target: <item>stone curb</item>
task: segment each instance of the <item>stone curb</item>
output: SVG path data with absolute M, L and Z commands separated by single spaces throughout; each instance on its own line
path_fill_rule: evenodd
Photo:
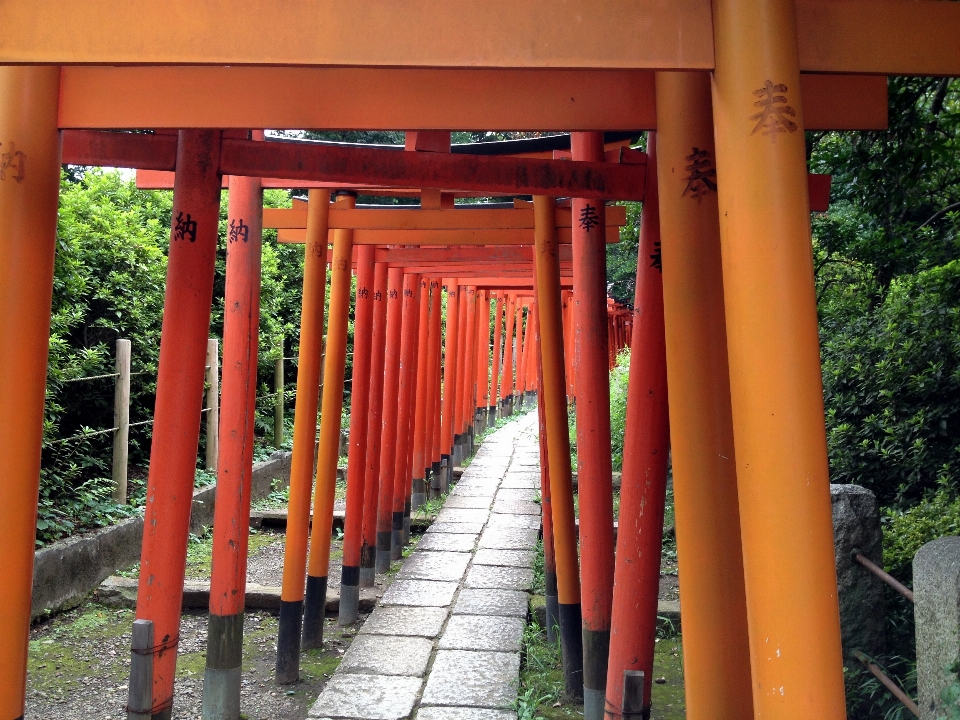
M 115 525 L 59 541 L 36 552 L 35 556 L 31 614 L 33 619 L 69 609 L 77 605 L 106 578 L 120 569 L 132 566 L 139 561 L 143 530 L 143 518 L 133 517 Z M 251 494 L 252 500 L 264 499 L 272 490 L 273 481 L 279 479 L 288 483 L 291 452 L 275 452 L 270 459 L 253 466 Z M 190 533 L 199 534 L 213 522 L 215 499 L 215 484 L 194 491 L 190 525 Z

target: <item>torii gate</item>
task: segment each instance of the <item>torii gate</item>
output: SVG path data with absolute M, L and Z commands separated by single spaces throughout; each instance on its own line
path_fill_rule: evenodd
M 697 134 L 678 111 L 696 105 L 705 119 L 706 83 L 691 88 L 659 72 L 658 91 L 678 90 L 668 109 L 658 102 L 657 121 L 665 151 L 661 167 L 686 167 L 681 161 L 716 138 L 717 199 L 720 225 L 706 236 L 721 239 L 733 434 L 735 441 L 746 612 L 743 624 L 749 628 L 753 707 L 757 716 L 841 718 L 844 712 L 835 594 L 815 310 L 810 259 L 803 142 L 807 104 L 799 72 L 954 75 L 960 74 L 960 7 L 948 2 L 779 0 L 689 0 L 680 4 L 613 2 L 601 7 L 577 0 L 562 21 L 548 22 L 557 8 L 545 0 L 439 8 L 425 1 L 393 7 L 367 0 L 352 4 L 349 17 L 328 0 L 314 0 L 297 5 L 166 2 L 116 5 L 90 0 L 68 4 L 19 0 L 0 8 L 0 61 L 27 66 L 4 68 L 0 82 L 5 179 L 0 181 L 0 280 L 8 291 L 1 304 L 0 434 L 12 447 L 0 498 L 6 507 L 23 508 L 2 547 L 15 575 L 28 578 L 40 437 L 59 160 L 56 139 L 61 72 L 52 64 L 350 65 L 348 73 L 417 66 L 441 77 L 444 72 L 514 74 L 528 96 L 531 76 L 568 73 L 567 84 L 580 89 L 581 104 L 606 109 L 613 101 L 589 94 L 580 81 L 596 70 L 711 71 L 715 133 Z M 0 713 L 13 718 L 21 714 L 27 608 L 15 586 L 7 606 L 13 619 L 1 632 L 3 667 L 15 667 L 0 696 Z M 164 95 L 174 113 L 226 114 L 241 96 L 228 96 L 215 112 L 174 81 Z M 568 127 L 582 129 L 609 126 L 600 119 L 585 126 L 564 98 Z M 729 693 L 718 693 L 713 717 L 728 717 Z M 695 221 L 688 210 L 663 219 L 681 229 Z M 684 153 L 666 159 L 670 131 Z M 391 122 L 389 105 L 370 112 L 377 122 Z M 176 68 L 167 77 L 195 77 L 192 69 Z M 287 68 L 258 68 L 266 78 Z M 203 127 L 205 122 L 177 122 L 170 126 Z M 265 127 L 274 123 L 246 122 L 243 127 Z M 430 106 L 433 118 L 449 119 Z

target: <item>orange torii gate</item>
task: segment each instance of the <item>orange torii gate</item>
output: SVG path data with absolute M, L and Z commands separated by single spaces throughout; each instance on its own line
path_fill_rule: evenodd
M 718 191 L 694 211 L 689 197 L 663 217 L 665 227 L 707 229 L 723 265 L 723 305 L 713 294 L 714 312 L 723 307 L 731 334 L 709 346 L 729 359 L 729 389 L 714 398 L 730 407 L 729 447 L 736 447 L 737 468 L 722 471 L 728 495 L 736 481 L 744 590 L 719 593 L 735 607 L 743 607 L 740 643 L 747 628 L 752 683 L 745 658 L 723 664 L 727 685 L 690 671 L 689 716 L 741 717 L 753 710 L 758 716 L 842 718 L 843 704 L 815 314 L 802 131 L 810 128 L 811 93 L 804 90 L 800 72 L 955 75 L 960 74 L 960 7 L 935 0 L 797 0 L 690 0 L 679 5 L 620 0 L 600 6 L 577 0 L 561 19 L 547 0 L 441 7 L 422 1 L 391 7 L 367 0 L 352 4 L 349 16 L 327 0 L 310 0 L 292 8 L 269 2 L 228 7 L 225 2 L 104 4 L 101 0 L 61 3 L 19 0 L 0 7 L 0 62 L 15 63 L 2 69 L 0 129 L 8 171 L 0 187 L 0 283 L 18 292 L 3 295 L 0 398 L 5 410 L 0 432 L 11 448 L 0 497 L 17 519 L 0 544 L 14 579 L 2 596 L 9 613 L 0 626 L 0 666 L 14 668 L 0 686 L 0 714 L 14 719 L 22 713 L 32 531 L 40 441 L 58 176 L 61 79 L 78 72 L 116 92 L 109 78 L 153 77 L 135 96 L 155 88 L 169 127 L 232 127 L 239 94 L 215 96 L 208 79 L 224 68 L 74 68 L 61 72 L 57 65 L 240 65 L 234 77 L 259 71 L 262 86 L 292 91 L 294 84 L 269 82 L 291 70 L 307 74 L 328 70 L 335 83 L 352 73 L 377 75 L 414 66 L 436 78 L 463 72 L 447 89 L 511 75 L 517 89 L 508 105 L 518 124 L 489 122 L 498 111 L 462 94 L 444 107 L 424 102 L 417 127 L 534 127 L 613 128 L 619 98 L 592 94 L 588 80 L 609 70 L 628 76 L 656 69 L 656 94 L 675 92 L 670 102 L 655 104 L 664 152 L 660 168 L 686 168 L 691 149 L 714 149 Z M 402 127 L 396 101 L 363 108 L 354 94 L 335 127 Z M 193 166 L 204 193 L 219 185 L 209 134 L 183 133 L 198 150 L 179 170 Z M 730 535 L 716 535 L 712 547 L 691 523 L 693 505 L 678 503 L 678 540 L 683 548 L 713 547 L 740 553 Z M 724 633 L 708 622 L 688 636 L 688 656 L 700 657 Z M 194 199 L 181 192 L 177 211 L 210 222 L 209 195 Z M 553 77 L 554 103 L 523 103 L 541 78 Z M 118 95 L 89 126 L 124 127 L 109 115 L 127 100 Z M 170 290 L 206 295 L 205 286 L 174 274 Z M 691 176 L 662 170 L 661 186 L 689 185 Z M 691 337 L 667 348 L 668 358 L 689 358 Z M 242 119 L 269 114 L 263 103 L 249 103 Z M 694 596 L 694 615 L 708 621 L 712 609 Z M 289 117 L 312 97 L 299 86 L 300 102 L 283 106 Z M 664 284 L 668 339 L 673 292 Z M 838 106 L 857 106 L 851 95 L 835 94 Z M 714 132 L 703 134 L 703 127 L 711 103 Z M 292 126 L 267 122 L 243 122 L 241 127 Z M 188 353 L 190 374 L 203 363 Z M 199 334 L 184 327 L 191 349 Z M 196 229 L 196 243 L 207 240 L 207 229 Z M 446 42 L 451 26 L 457 28 L 457 42 Z M 195 252 L 202 266 L 210 247 Z M 464 123 L 444 123 L 459 112 Z M 573 85 L 580 95 L 559 95 Z M 675 80 L 675 70 L 695 71 Z M 151 117 L 136 127 L 157 126 Z M 238 161 L 231 169 L 253 171 Z

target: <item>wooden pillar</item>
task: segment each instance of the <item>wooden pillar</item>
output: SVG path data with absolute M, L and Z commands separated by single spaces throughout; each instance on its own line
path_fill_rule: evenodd
M 440 483 L 445 493 L 452 473 L 451 454 L 453 449 L 455 429 L 454 425 L 457 367 L 456 361 L 459 312 L 458 311 L 458 289 L 455 279 L 444 279 L 443 283 L 447 290 L 445 337 L 445 349 L 443 361 L 442 407 L 441 424 L 441 473 L 443 477 Z
M 334 231 L 330 279 L 330 301 L 322 393 L 320 428 L 317 456 L 316 484 L 303 622 L 303 646 L 308 649 L 322 646 L 323 628 L 329 567 L 330 547 L 341 428 L 341 423 L 352 270 L 353 230 L 338 229 Z M 351 194 L 341 194 L 336 199 L 335 206 L 349 208 L 355 206 L 356 196 Z
M 360 587 L 374 587 L 375 581 L 377 518 L 379 501 L 383 424 L 383 402 L 385 351 L 387 332 L 387 297 L 388 263 L 376 263 L 371 297 L 373 301 L 373 323 L 370 370 L 371 376 L 368 392 L 370 399 L 367 422 L 367 448 L 364 472 L 364 489 L 360 576 Z
M 718 0 L 713 5 L 716 64 L 713 87 L 719 210 L 729 365 L 754 704 L 756 717 L 837 719 L 845 717 L 844 691 L 816 302 L 811 245 L 803 114 L 800 92 L 795 7 L 793 0 Z
M 259 335 L 263 195 L 259 178 L 229 177 L 226 271 L 224 309 L 222 394 L 219 454 L 217 461 L 217 501 L 214 508 L 212 567 L 209 601 L 208 637 L 202 701 L 203 720 L 235 720 L 240 714 L 241 669 L 251 485 L 252 477 Z
M 408 473 L 413 420 L 415 412 L 413 392 L 416 378 L 415 359 L 419 336 L 417 323 L 419 319 L 419 274 L 404 272 L 402 290 L 402 329 L 400 351 L 400 379 L 398 396 L 396 451 L 393 472 L 393 502 L 392 506 L 390 560 L 398 560 L 402 557 L 403 539 L 403 522 L 410 479 Z
M 152 621 L 156 643 L 154 651 L 152 717 L 158 720 L 171 718 L 188 534 L 197 457 L 218 228 L 221 180 L 217 172 L 221 132 L 209 130 L 181 130 L 179 134 L 171 233 L 150 462 L 144 516 L 144 530 L 137 603 L 137 619 Z
M 684 579 L 681 591 L 687 717 L 691 720 L 736 720 L 753 717 L 753 710 L 737 488 L 737 471 L 732 427 L 715 170 L 715 158 L 709 75 L 705 73 L 657 73 L 658 159 L 663 257 L 663 278 L 676 534 L 680 572 Z
M 60 152 L 57 126 L 60 82 L 60 67 L 0 66 L 0 152 L 3 156 L 3 172 L 0 178 L 0 411 L 0 435 L 4 440 L 4 461 L 0 475 L 0 505 L 8 514 L 0 541 L 0 563 L 5 571 L 0 596 L 0 718 L 22 718 L 24 707 L 45 393 L 60 173 Z
M 512 397 L 511 393 L 513 382 L 514 346 L 515 302 L 516 297 L 508 293 L 505 306 L 505 322 L 503 356 L 500 391 L 501 415 L 512 415 Z
M 584 648 L 584 720 L 602 720 L 609 646 L 614 566 L 608 358 L 607 349 L 605 247 L 605 215 L 603 201 L 573 198 L 572 203 L 572 241 L 574 284 L 576 288 L 574 311 L 578 473 Z M 603 133 L 572 133 L 571 140 L 573 160 L 603 161 Z
M 572 291 L 563 291 L 563 332 L 566 368 L 567 392 L 568 403 L 575 400 L 575 378 L 573 331 L 573 311 L 574 295 Z
M 371 246 L 359 246 L 357 256 L 357 275 L 355 303 L 351 410 L 347 474 L 347 487 L 338 624 L 352 625 L 358 618 L 363 516 L 365 504 L 365 480 L 367 461 L 367 439 L 371 378 L 371 350 L 373 330 L 375 263 L 375 248 Z
M 430 393 L 428 379 L 432 357 L 429 348 L 431 290 L 432 282 L 428 277 L 423 277 L 420 282 L 417 358 L 417 376 L 415 392 L 414 444 L 413 450 L 411 510 L 416 511 L 426 500 L 426 471 L 428 466 L 427 455 L 428 397 Z M 409 522 L 409 512 L 405 516 Z
M 278 634 L 276 680 L 284 685 L 299 680 L 299 667 L 309 526 L 310 521 L 323 343 L 324 309 L 330 191 L 312 189 L 309 193 L 307 221 L 299 353 L 297 369 L 297 402 L 294 421 L 293 445 Z
M 440 434 L 440 373 L 441 315 L 441 297 L 442 289 L 439 279 L 433 277 L 430 281 L 430 306 L 428 340 L 428 351 L 429 365 L 427 373 L 426 438 L 426 450 L 425 461 L 430 470 L 429 477 L 425 477 L 425 482 L 429 481 L 429 493 L 439 489 L 441 452 L 439 440 Z
M 499 381 L 501 369 L 503 325 L 503 313 L 505 302 L 504 296 L 498 293 L 495 300 L 494 319 L 493 352 L 489 397 L 488 415 L 488 427 L 495 425 L 499 403 Z
M 490 312 L 491 304 L 490 291 L 483 291 L 481 304 L 478 311 L 478 336 L 479 348 L 477 386 L 477 409 L 478 431 L 482 432 L 487 426 L 487 415 L 490 402 L 490 344 L 491 340 L 490 325 Z
M 640 233 L 634 308 L 634 343 L 637 349 L 630 362 L 623 459 L 623 466 L 611 630 L 611 639 L 606 696 L 607 706 L 623 711 L 623 676 L 625 671 L 642 671 L 644 675 L 644 712 L 649 715 L 656 633 L 669 441 L 666 364 L 661 263 L 650 259 L 659 255 L 660 229 L 657 187 L 656 133 L 648 132 L 646 189 Z
M 376 551 L 376 571 L 383 574 L 390 569 L 392 536 L 394 477 L 397 453 L 397 436 L 401 363 L 402 329 L 402 309 L 403 269 L 391 266 L 388 271 L 386 344 L 383 398 L 383 416 L 380 463 L 380 489 L 378 501 Z
M 557 612 L 559 623 L 565 693 L 568 698 L 576 700 L 583 698 L 583 660 L 581 592 L 577 545 L 577 534 L 573 494 L 567 407 L 565 389 L 559 262 L 554 198 L 535 195 L 534 200 L 536 250 L 534 254 L 539 317 L 542 384 L 541 397 L 545 423 L 557 590 Z
M 473 419 L 475 415 L 475 391 L 477 340 L 476 323 L 477 299 L 477 288 L 469 285 L 466 290 L 467 304 L 465 315 L 464 338 L 465 347 L 463 367 L 464 372 L 462 386 L 461 413 L 461 430 L 463 445 L 463 457 L 472 454 L 473 429 Z

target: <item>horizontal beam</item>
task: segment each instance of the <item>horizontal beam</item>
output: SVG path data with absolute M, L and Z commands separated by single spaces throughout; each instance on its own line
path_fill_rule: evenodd
M 353 244 L 358 245 L 412 245 L 429 246 L 488 245 L 492 246 L 515 245 L 534 245 L 534 229 L 506 229 L 412 230 L 370 230 L 360 229 L 353 232 Z M 277 241 L 286 244 L 302 244 L 306 242 L 306 229 L 279 229 Z M 607 244 L 619 243 L 619 228 L 607 226 L 605 238 Z M 571 244 L 571 228 L 557 229 L 559 244 Z M 329 242 L 333 242 L 333 230 L 329 235 Z
M 485 209 L 470 207 L 450 210 L 392 209 L 351 209 L 330 207 L 328 225 L 329 229 L 380 230 L 463 230 L 487 229 L 491 230 L 534 229 L 534 210 L 525 208 L 505 209 L 501 208 Z M 263 208 L 263 228 L 302 229 L 306 227 L 307 209 L 285 209 Z M 626 207 L 613 205 L 606 208 L 605 219 L 607 227 L 618 227 L 626 225 Z M 555 212 L 557 228 L 570 228 L 572 224 L 572 212 L 570 208 L 558 207 Z
M 221 142 L 219 171 L 223 175 L 252 176 L 338 184 L 349 187 L 389 186 L 403 188 L 424 188 L 492 194 L 535 194 L 592 198 L 642 200 L 645 181 L 645 165 L 577 162 L 493 156 L 399 151 L 363 147 L 255 141 L 224 138 Z M 169 151 L 172 136 L 156 136 L 83 130 L 65 130 L 60 133 L 71 150 L 63 155 L 64 164 L 74 164 L 158 168 L 157 151 L 151 143 L 161 143 Z M 134 152 L 139 146 L 142 152 L 140 157 Z
M 545 130 L 639 130 L 655 127 L 653 72 L 641 70 L 533 70 L 247 67 L 76 67 L 63 68 L 61 86 L 60 127 L 79 128 L 292 128 L 321 130 L 344 129 L 431 129 L 540 131 Z
M 393 130 L 399 128 L 481 130 L 638 130 L 657 129 L 652 71 L 642 70 L 529 70 L 259 67 L 127 67 L 75 66 L 62 69 L 59 127 L 64 128 L 269 128 Z M 885 78 L 835 75 L 803 75 L 801 79 L 805 123 L 809 130 L 883 129 L 887 122 L 887 90 Z M 336 98 L 335 102 L 316 102 L 317 97 Z
M 121 3 L 109 0 L 8 0 L 0 4 L 0 64 L 119 65 L 263 65 L 455 68 L 654 69 L 713 70 L 714 60 L 711 0 L 566 0 L 559 11 L 555 0 L 492 0 L 446 3 L 427 0 L 387 3 L 380 0 L 353 0 L 347 7 L 335 0 L 265 0 L 240 4 L 229 0 L 143 0 Z M 924 75 L 960 75 L 960 5 L 942 0 L 797 0 L 797 24 L 801 71 L 822 72 Z
M 222 174 L 324 181 L 438 189 L 632 200 L 643 200 L 646 165 L 578 162 L 421 152 L 399 152 L 391 150 L 224 139 L 221 144 L 220 167 Z

